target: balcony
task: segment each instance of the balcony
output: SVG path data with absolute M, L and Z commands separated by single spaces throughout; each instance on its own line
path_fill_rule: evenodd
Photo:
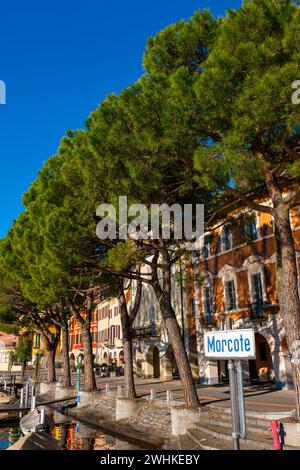
M 267 304 L 267 303 L 261 300 L 250 304 L 249 303 L 250 317 L 253 320 L 261 320 L 265 319 L 265 311 Z
M 160 333 L 159 334 L 159 329 L 157 328 L 155 324 L 153 324 L 149 326 L 136 328 L 132 330 L 132 335 L 133 339 L 140 340 L 149 338 L 158 337 Z

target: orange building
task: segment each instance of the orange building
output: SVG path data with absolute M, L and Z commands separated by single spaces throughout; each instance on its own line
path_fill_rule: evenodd
M 69 352 L 70 362 L 71 368 L 75 368 L 78 363 L 78 357 L 80 356 L 84 359 L 83 348 L 83 344 L 81 327 L 77 321 L 72 317 L 70 321 L 69 328 Z M 97 331 L 98 311 L 96 308 L 92 313 L 91 318 L 90 329 L 92 340 L 92 344 L 93 354 L 96 355 L 97 341 Z M 85 313 L 82 313 L 83 318 Z
M 243 361 L 244 382 L 261 382 L 265 379 L 274 379 L 279 387 L 288 388 L 292 386 L 292 370 L 287 349 L 282 317 L 279 309 L 276 285 L 276 244 L 272 217 L 269 214 L 246 210 L 232 216 L 228 222 L 202 238 L 200 250 L 200 259 L 193 255 L 194 285 L 189 299 L 190 341 L 198 352 L 199 375 L 201 383 L 215 383 L 229 379 L 226 361 L 209 361 L 205 359 L 203 348 L 203 332 L 214 329 L 221 330 L 225 328 L 225 317 L 230 317 L 233 322 L 233 328 L 254 328 L 255 332 L 257 356 L 255 360 Z M 297 254 L 298 272 L 300 271 L 300 204 L 291 211 L 291 221 Z

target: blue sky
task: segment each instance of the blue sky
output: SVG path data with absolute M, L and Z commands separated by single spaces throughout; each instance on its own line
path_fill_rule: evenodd
M 21 199 L 23 194 L 37 175 L 45 160 L 56 152 L 60 140 L 66 130 L 80 128 L 91 111 L 111 92 L 119 92 L 142 74 L 142 56 L 147 38 L 177 20 L 190 17 L 196 9 L 207 7 L 217 16 L 223 14 L 227 8 L 237 8 L 242 0 L 115 0 L 110 2 L 101 0 L 26 0 L 11 0 L 7 2 L 1 2 L 0 54 L 0 79 L 7 83 L 7 105 L 0 105 L 0 201 L 0 237 L 4 236 L 15 218 L 22 209 Z

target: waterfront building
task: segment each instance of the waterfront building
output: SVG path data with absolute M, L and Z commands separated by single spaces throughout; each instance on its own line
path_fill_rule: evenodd
M 225 224 L 206 234 L 200 241 L 201 245 L 198 255 L 193 257 L 195 279 L 193 289 L 189 299 L 189 305 L 192 312 L 193 331 L 194 335 L 192 340 L 197 343 L 200 382 L 210 384 L 228 380 L 228 369 L 226 361 L 205 360 L 203 345 L 203 332 L 208 331 L 225 329 L 226 317 L 230 317 L 233 323 L 233 328 L 255 328 L 256 360 L 243 361 L 244 383 L 263 383 L 269 380 L 274 380 L 279 388 L 292 388 L 292 370 L 286 341 L 282 315 L 279 309 L 276 281 L 276 244 L 272 217 L 266 213 L 244 210 L 232 215 Z M 300 272 L 300 204 L 291 210 L 291 221 L 297 255 L 298 273 Z
M 135 375 L 138 377 L 149 378 L 159 378 L 164 380 L 168 380 L 174 378 L 178 378 L 178 371 L 172 348 L 161 315 L 159 306 L 156 297 L 152 288 L 149 284 L 143 284 L 141 301 L 139 311 L 134 322 L 133 335 L 133 350 Z M 198 359 L 196 345 L 191 342 L 191 319 L 188 306 L 187 285 L 181 263 L 179 263 L 172 268 L 172 303 L 181 331 L 182 336 L 190 361 L 193 374 L 196 379 L 198 378 Z M 133 284 L 129 301 L 129 308 L 133 301 L 135 294 L 135 288 Z M 143 265 L 143 272 L 146 273 L 149 267 Z
M 70 365 L 71 369 L 75 369 L 77 367 L 79 355 L 84 359 L 83 346 L 81 327 L 80 326 L 73 316 L 72 316 L 69 323 L 69 351 Z M 96 356 L 97 350 L 97 307 L 92 313 L 90 326 L 90 330 L 92 338 L 92 349 L 94 356 Z M 84 312 L 82 315 L 84 316 Z
M 12 352 L 14 352 L 20 341 L 20 337 L 12 334 L 8 334 L 0 331 L 0 372 L 6 372 L 8 371 L 10 356 Z M 12 367 L 12 372 L 16 372 L 21 370 L 21 365 L 15 361 Z
M 45 341 L 42 334 L 35 330 L 32 334 L 32 359 L 31 364 L 35 364 L 38 359 L 43 367 L 47 367 L 46 358 L 46 346 Z M 56 363 L 60 363 L 61 359 L 61 350 L 62 346 L 61 341 L 61 337 L 56 349 Z M 52 335 L 56 335 L 56 330 L 55 326 L 48 326 L 49 331 Z
M 121 321 L 120 316 L 118 302 L 118 298 L 109 298 L 99 303 L 97 307 L 98 316 L 97 327 L 97 343 L 96 362 L 100 364 L 109 364 L 113 363 L 120 366 L 124 365 L 124 359 L 122 335 Z
M 91 324 L 90 328 L 92 339 L 92 345 L 95 363 L 100 365 L 104 363 L 109 364 L 114 363 L 118 365 L 124 365 L 124 360 L 121 323 L 119 313 L 118 300 L 115 298 L 109 298 L 102 301 L 99 297 L 99 302 L 92 314 Z M 70 322 L 70 334 L 69 341 L 70 359 L 71 367 L 74 368 L 77 366 L 79 354 L 84 357 L 81 329 L 79 325 L 73 317 Z

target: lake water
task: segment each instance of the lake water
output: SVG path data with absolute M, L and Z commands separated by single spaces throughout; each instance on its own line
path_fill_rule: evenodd
M 55 437 L 63 448 L 67 450 L 123 450 L 131 450 L 142 449 L 136 445 L 109 435 L 99 430 L 78 422 L 72 420 L 55 412 L 54 416 L 55 426 L 52 432 L 53 437 Z M 22 434 L 17 421 L 9 426 L 1 427 L 1 420 L 0 422 L 0 450 L 4 450 L 17 441 L 22 435 Z

